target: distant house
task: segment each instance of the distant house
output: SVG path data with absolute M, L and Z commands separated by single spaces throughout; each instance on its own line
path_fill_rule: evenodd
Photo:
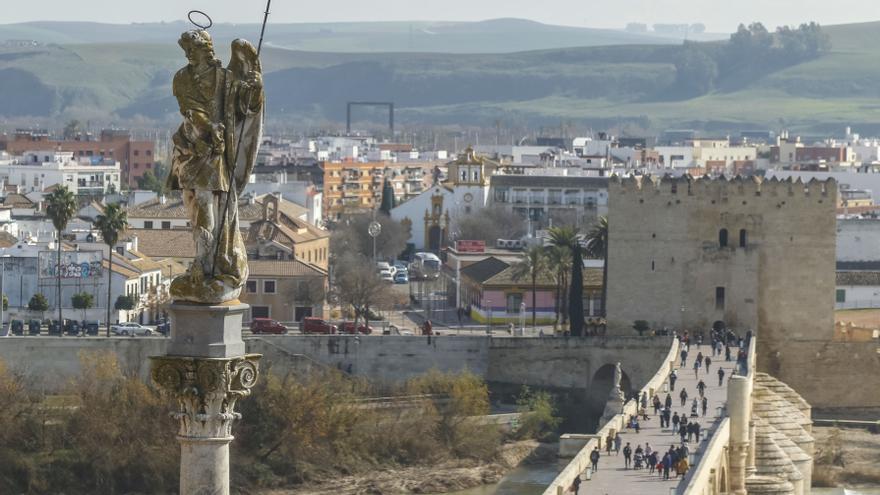
M 245 320 L 256 318 L 270 318 L 284 322 L 300 322 L 304 317 L 323 316 L 323 304 L 327 278 L 327 271 L 295 259 L 286 260 L 248 260 L 248 266 L 250 275 L 240 297 L 241 301 L 251 306 Z
M 532 307 L 532 288 L 530 278 L 516 279 L 514 265 L 494 257 L 490 257 L 461 269 L 461 303 L 468 308 L 471 319 L 481 322 L 503 323 L 510 322 L 519 323 L 524 315 L 526 324 L 531 323 Z M 537 278 L 535 295 L 536 319 L 538 324 L 552 323 L 555 319 L 557 304 L 556 284 L 553 276 L 545 275 Z M 584 317 L 599 316 L 602 285 L 602 269 L 586 268 L 583 271 L 584 293 Z
M 837 271 L 836 280 L 835 309 L 855 309 L 880 308 L 880 271 Z

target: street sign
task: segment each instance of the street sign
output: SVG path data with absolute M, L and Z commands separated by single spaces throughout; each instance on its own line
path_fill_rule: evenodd
M 460 253 L 485 253 L 486 245 L 485 241 L 479 240 L 456 240 L 456 251 Z

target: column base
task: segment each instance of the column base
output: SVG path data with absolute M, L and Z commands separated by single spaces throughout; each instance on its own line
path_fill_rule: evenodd
M 249 306 L 236 301 L 217 305 L 210 305 L 181 302 L 173 302 L 168 309 L 171 320 L 171 339 L 166 351 L 168 356 L 182 356 L 202 358 L 227 358 L 243 356 L 246 351 L 241 335 L 243 316 Z

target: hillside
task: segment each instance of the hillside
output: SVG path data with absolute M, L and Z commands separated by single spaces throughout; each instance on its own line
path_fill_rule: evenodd
M 519 19 L 496 19 L 478 22 L 377 22 L 269 24 L 267 41 L 272 46 L 294 50 L 324 52 L 367 52 L 500 53 L 579 46 L 638 44 L 675 44 L 682 40 L 649 33 L 633 33 L 617 30 L 557 26 Z M 0 39 L 35 40 L 45 43 L 68 44 L 99 43 L 165 43 L 176 38 L 183 31 L 192 27 L 189 23 L 180 21 L 168 23 L 138 23 L 126 25 L 79 22 L 37 22 L 0 25 Z M 213 36 L 225 44 L 237 37 L 244 37 L 256 41 L 260 31 L 260 24 L 218 24 L 211 28 Z M 700 39 L 721 39 L 727 36 L 709 33 L 700 35 Z
M 558 124 L 563 119 L 596 127 L 627 125 L 654 131 L 673 126 L 729 131 L 745 128 L 780 128 L 826 131 L 852 124 L 867 132 L 880 132 L 880 63 L 872 40 L 880 33 L 880 22 L 826 27 L 834 48 L 819 58 L 760 76 L 697 98 L 675 99 L 669 95 L 675 79 L 674 62 L 682 49 L 681 45 L 657 44 L 557 48 L 509 53 L 375 53 L 317 52 L 282 49 L 275 33 L 263 53 L 270 121 L 288 124 L 344 120 L 346 100 L 395 100 L 401 122 L 492 125 L 496 121 L 536 125 Z M 0 114 L 8 116 L 28 115 L 86 119 L 100 122 L 147 118 L 162 122 L 175 122 L 176 104 L 170 94 L 170 78 L 185 60 L 174 42 L 85 42 L 87 29 L 57 31 L 74 39 L 77 43 L 0 47 Z M 228 46 L 218 30 L 218 57 L 227 59 Z M 492 23 L 475 23 L 468 27 L 484 37 Z M 176 39 L 180 26 L 170 26 L 170 40 Z M 514 21 L 499 21 L 508 30 Z M 110 36 L 96 32 L 92 37 Z

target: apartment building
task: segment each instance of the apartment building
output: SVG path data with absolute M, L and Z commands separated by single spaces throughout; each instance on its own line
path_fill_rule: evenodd
M 7 184 L 16 186 L 19 193 L 43 192 L 52 185 L 64 185 L 76 195 L 101 195 L 120 189 L 120 163 L 110 158 L 94 158 L 83 160 L 77 159 L 73 152 L 43 150 L 25 150 L 21 155 L 0 159 L 0 176 Z
M 397 163 L 389 162 L 366 162 L 344 161 L 342 162 L 324 162 L 324 215 L 331 220 L 339 219 L 341 215 L 367 211 L 377 208 L 380 204 L 384 179 L 390 179 L 394 192 L 396 203 L 400 203 L 420 194 L 428 188 L 436 176 L 435 170 L 440 164 L 434 161 Z

